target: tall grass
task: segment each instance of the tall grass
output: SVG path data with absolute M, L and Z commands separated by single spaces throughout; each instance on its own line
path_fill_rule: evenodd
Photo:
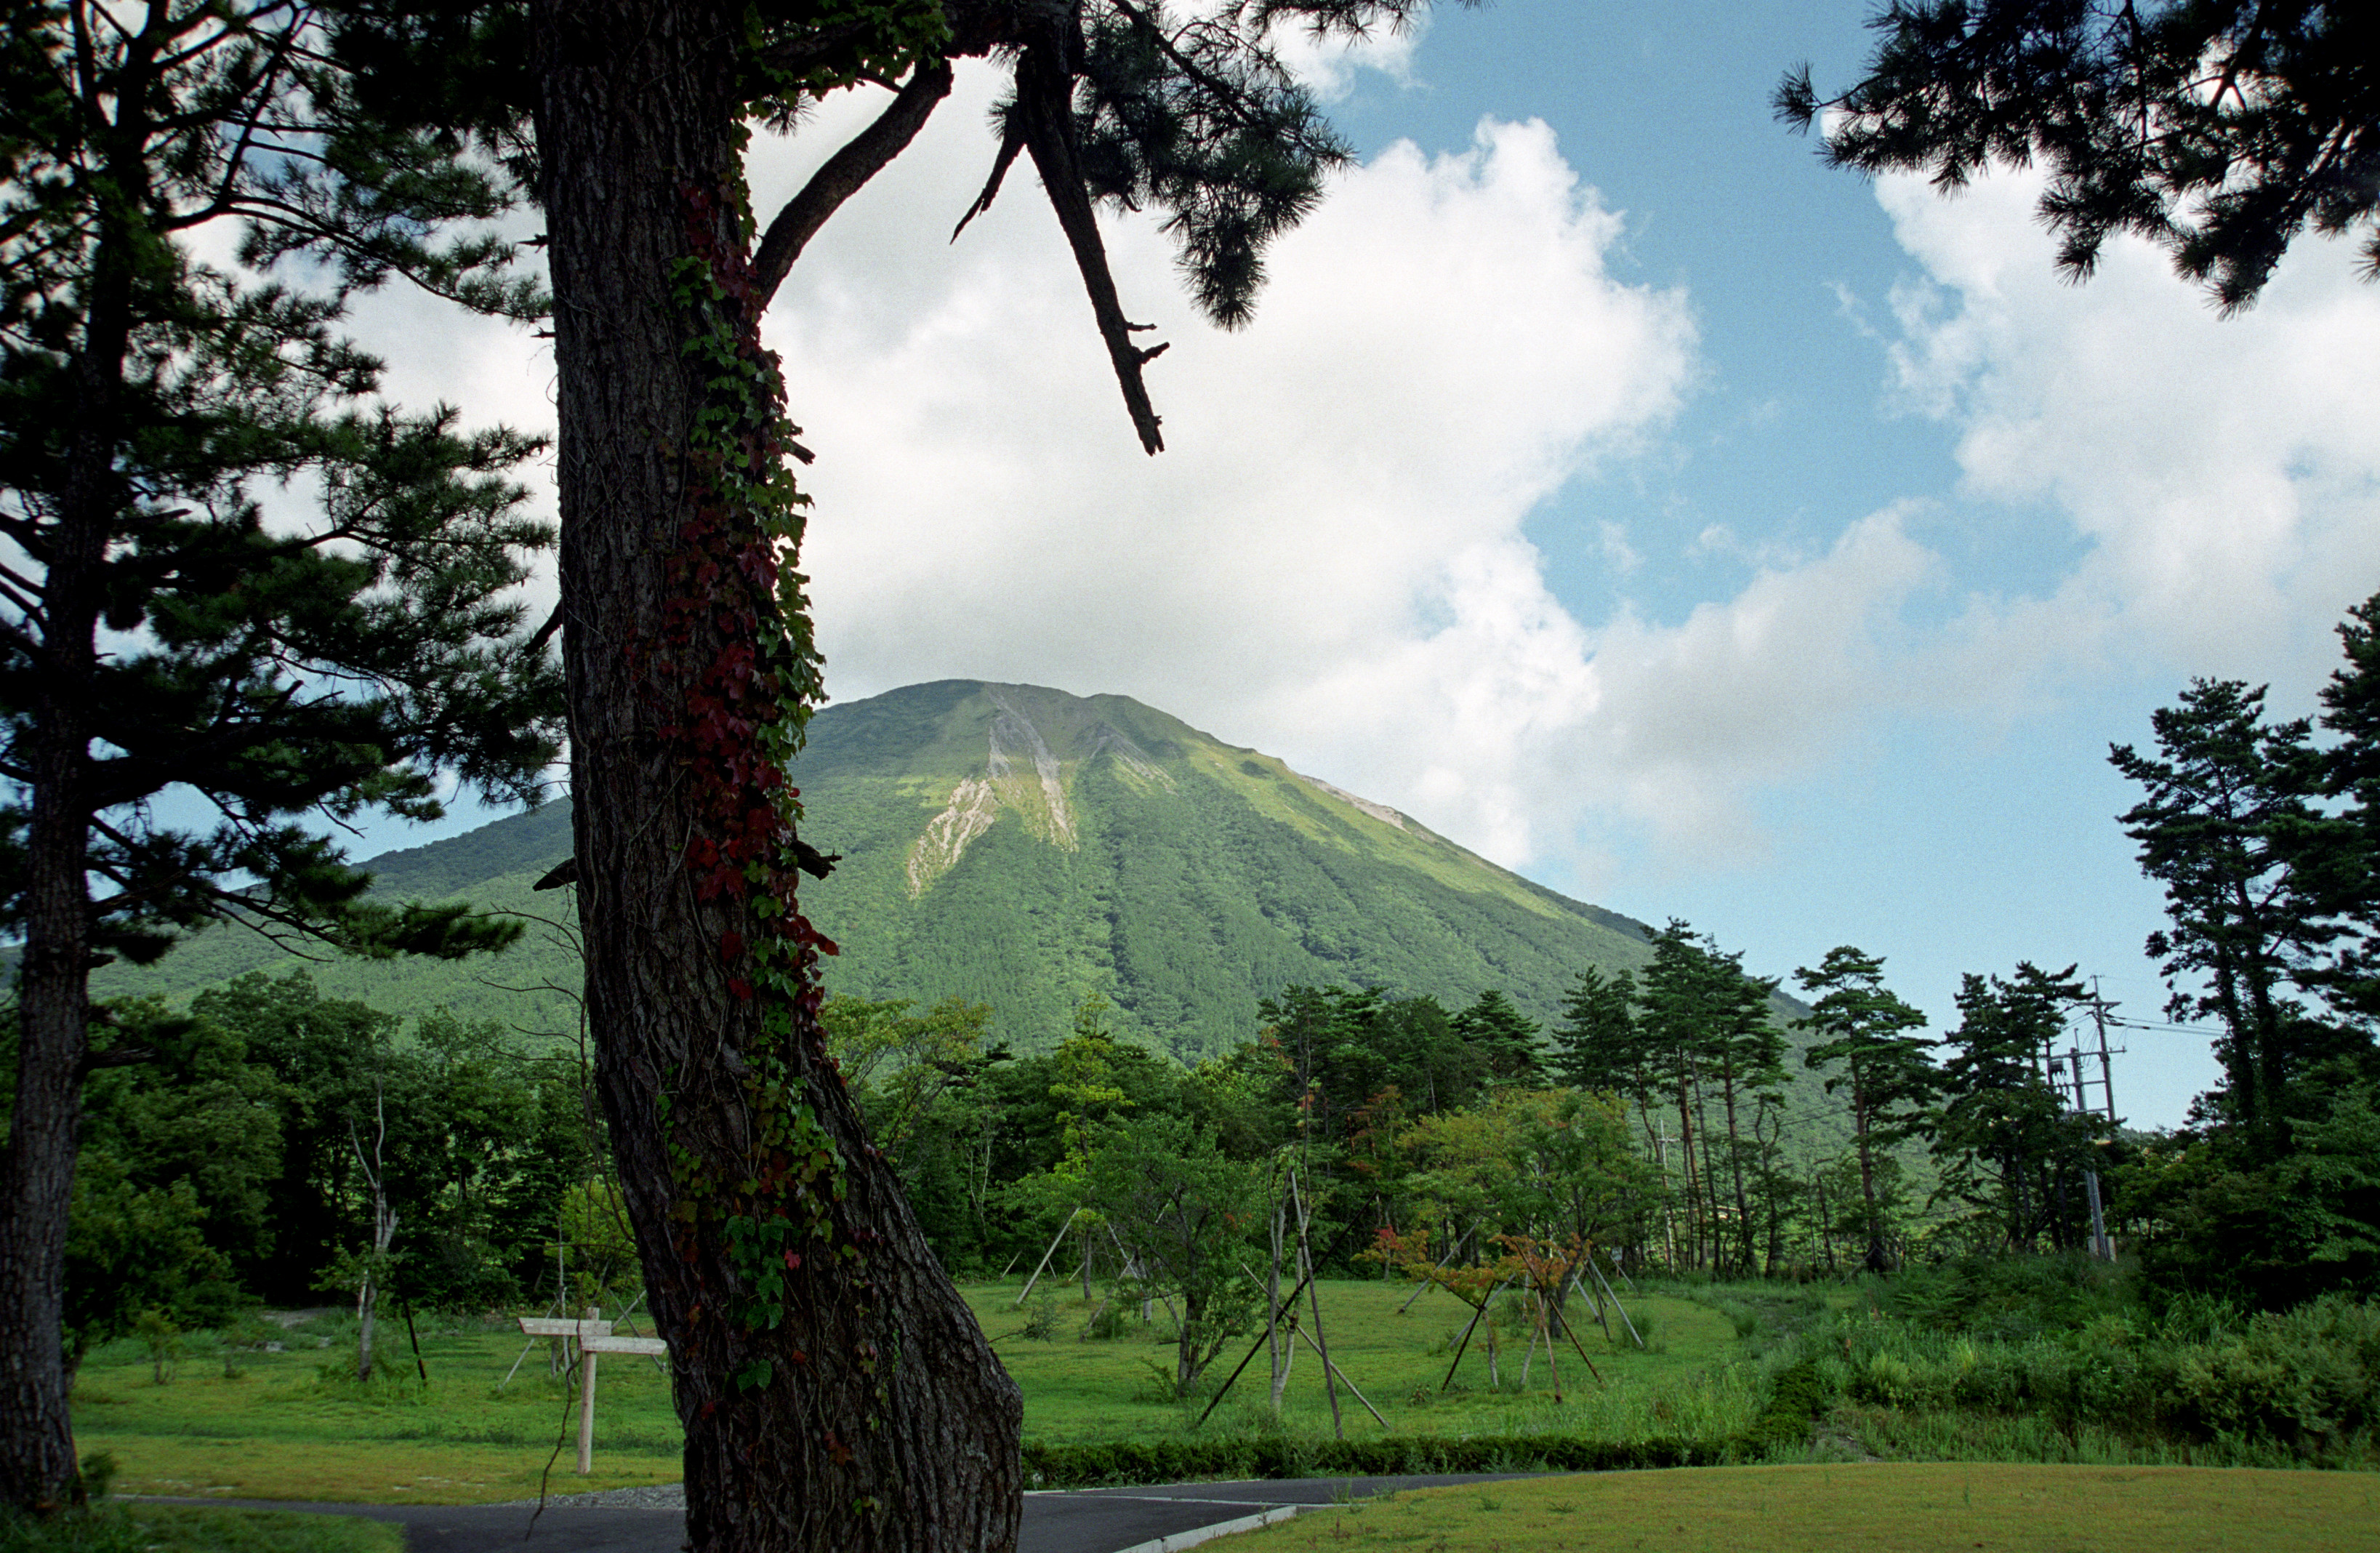
M 1842 1400 L 1841 1422 L 1874 1454 L 2053 1462 L 2380 1467 L 2380 1306 L 2332 1295 L 2289 1312 L 2243 1314 L 2214 1301 L 2188 1300 L 2153 1311 L 2114 1271 L 2072 1258 L 1926 1268 L 1861 1289 L 1859 1303 L 1812 1325 L 1802 1340 L 1829 1393 Z

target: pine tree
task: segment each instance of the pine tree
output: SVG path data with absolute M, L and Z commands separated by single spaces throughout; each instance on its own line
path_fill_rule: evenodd
M 2317 977 L 2322 990 L 2341 1012 L 2362 1021 L 2368 1030 L 2380 1023 L 2380 593 L 2354 607 L 2338 629 L 2348 661 L 2323 689 L 2321 724 L 2336 740 L 2322 758 L 2320 782 L 2325 798 L 2343 801 L 2345 824 L 2329 832 L 2335 844 L 2313 886 L 2343 929 L 2335 962 Z
M 1702 1140 L 1700 1081 L 1710 1022 L 1706 997 L 1709 988 L 1706 952 L 1687 922 L 1673 918 L 1654 940 L 1654 956 L 1644 979 L 1640 1028 L 1649 1062 L 1677 1115 L 1680 1134 L 1674 1140 L 1656 1135 L 1655 1146 L 1668 1188 L 1669 1159 L 1674 1150 L 1682 1182 L 1682 1201 L 1686 1208 L 1685 1244 L 1694 1262 L 1703 1263 L 1713 1218 L 1707 1168 L 1697 1159 L 1697 1143 Z
M 1828 1093 L 1848 1089 L 1862 1196 L 1862 1228 L 1865 1244 L 1864 1265 L 1872 1273 L 1889 1270 L 1888 1231 L 1881 1187 L 1894 1147 L 1925 1131 L 1939 1080 L 1924 1037 L 1910 1033 L 1924 1028 L 1926 1016 L 1888 991 L 1882 980 L 1883 960 L 1848 945 L 1830 951 L 1816 968 L 1803 967 L 1794 974 L 1801 987 L 1816 996 L 1810 1017 L 1796 1024 L 1819 1037 L 1803 1053 L 1807 1067 L 1840 1069 L 1825 1082 Z
M 1636 985 L 1633 971 L 1624 969 L 1608 977 L 1597 966 L 1578 973 L 1577 984 L 1563 1000 L 1563 1021 L 1551 1033 L 1553 1074 L 1565 1085 L 1586 1090 L 1620 1095 L 1642 1105 L 1650 1087 L 1634 1010 Z
M 1493 1083 L 1532 1085 L 1541 1083 L 1545 1074 L 1536 1039 L 1541 1026 L 1524 1015 L 1501 989 L 1490 989 L 1451 1017 L 1451 1027 Z
M 1752 977 L 1742 969 L 1742 953 L 1719 953 L 1714 941 L 1708 948 L 1712 1032 L 1709 1045 L 1720 1094 L 1726 1134 L 1726 1153 L 1734 1200 L 1738 1270 L 1748 1276 L 1758 1263 L 1758 1226 L 1746 1180 L 1747 1163 L 1763 1173 L 1774 1187 L 1775 1149 L 1760 1141 L 1757 1122 L 1780 1110 L 1786 1077 L 1782 1060 L 1788 1045 L 1774 1021 L 1770 1004 L 1779 981 Z M 1747 1110 L 1754 1124 L 1747 1128 Z
M 72 0 L 14 0 L 0 35 L 0 531 L 11 543 L 0 593 L 0 922 L 23 940 L 18 976 L 18 1074 L 0 1190 L 0 1501 L 41 1512 L 79 1496 L 60 1358 L 60 1277 L 83 1074 L 144 1054 L 110 1039 L 87 989 L 95 965 L 154 960 L 185 930 L 226 916 L 368 952 L 464 952 L 506 941 L 509 930 L 457 909 L 394 908 L 364 898 L 369 880 L 299 816 L 436 818 L 443 773 L 495 797 L 530 798 L 557 750 L 560 679 L 516 600 L 528 553 L 551 543 L 510 474 L 539 444 L 504 430 L 468 433 L 450 409 L 408 416 L 378 399 L 379 364 L 337 334 L 345 297 L 395 273 L 497 310 L 535 311 L 538 295 L 500 273 L 510 245 L 432 240 L 455 219 L 491 213 L 490 184 L 426 140 L 359 125 L 348 76 L 322 54 L 320 22 L 303 7 L 167 1 L 126 12 Z M 240 228 L 239 265 L 201 262 L 189 238 L 211 223 Z M 303 289 L 259 274 L 301 249 L 322 260 Z
M 1098 235 L 1097 203 L 1161 209 L 1200 308 L 1227 327 L 1248 317 L 1267 241 L 1300 217 L 1343 152 L 1265 41 L 1276 26 L 1342 34 L 1411 16 L 1418 0 L 1269 0 L 1175 13 L 1129 0 L 733 6 L 710 0 L 529 4 L 538 196 L 547 217 L 555 301 L 565 652 L 571 677 L 575 843 L 599 1075 L 660 1326 L 676 1345 L 675 1399 L 686 1427 L 689 1540 L 697 1552 L 1009 1547 L 1019 1519 L 1018 1396 L 924 1240 L 820 1047 L 815 956 L 829 952 L 797 910 L 798 805 L 782 773 L 821 693 L 796 558 L 805 502 L 786 469 L 799 449 L 759 325 L 771 294 L 828 216 L 905 147 L 951 87 L 951 59 L 996 56 L 1013 72 L 980 211 L 1020 155 L 1029 155 L 1075 259 L 1141 445 L 1162 446 L 1141 372 L 1159 349 L 1134 341 Z M 862 81 L 901 82 L 885 112 L 775 213 L 747 209 L 742 155 L 750 122 L 790 127 L 807 102 Z M 392 55 L 428 58 L 436 30 L 397 12 L 382 27 Z
M 2082 1243 L 2056 1202 L 2059 1182 L 2080 1165 L 2075 1153 L 2089 1141 L 2044 1073 L 2043 1057 L 2087 994 L 2072 967 L 2048 974 L 2028 962 L 2019 965 L 2013 979 L 1966 975 L 1957 998 L 1962 1023 L 1949 1037 L 1953 1053 L 1943 1065 L 1942 1102 L 1932 1150 L 1942 1170 L 1942 1191 L 1998 1216 L 2002 1243 L 2011 1250 L 2032 1250 L 2046 1231 L 2058 1249 Z
M 2317 983 L 2342 928 L 2323 884 L 2339 860 L 2361 852 L 2351 822 L 2325 812 L 2319 801 L 2321 766 L 2304 720 L 2267 724 L 2263 714 L 2265 690 L 2231 681 L 2197 680 L 2176 706 L 2153 713 L 2156 757 L 2114 746 L 2110 763 L 2147 791 L 2142 802 L 2120 817 L 2146 875 L 2165 884 L 2169 925 L 2146 941 L 2172 988 L 2169 1018 L 2218 1018 L 2225 1032 L 2216 1044 L 2226 1073 L 2218 1107 L 2265 1158 L 2287 1154 L 2293 1119 L 2320 1110 L 2320 1097 L 2301 1092 L 2300 1082 L 2311 1065 L 2358 1042 L 2292 993 Z

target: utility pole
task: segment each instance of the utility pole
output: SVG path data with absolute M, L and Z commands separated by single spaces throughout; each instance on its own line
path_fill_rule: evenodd
M 2045 1049 L 2044 1074 L 2063 1100 L 2070 1098 L 2076 1112 L 2087 1116 L 2105 1115 L 2111 1129 L 2118 1123 L 2112 1095 L 2111 1049 L 2107 1046 L 2107 1028 L 2111 1004 L 2100 994 L 2095 976 L 2089 1005 L 2095 1027 L 2100 1073 L 2098 1080 L 2104 1110 L 2091 1103 L 2082 1048 L 2072 1044 L 2063 1056 Z M 2093 1254 L 2100 1259 L 2114 1261 L 2114 1249 L 2105 1225 L 2102 1195 L 2096 1168 L 2084 1168 L 2086 1194 L 2091 1217 Z
M 2112 1129 L 2119 1122 L 2112 1095 L 2111 1049 L 2107 1043 L 2107 1027 L 2112 1009 L 2117 1005 L 2107 1002 L 2098 992 L 2098 978 L 2095 975 L 2093 982 L 2092 1012 L 2096 1032 L 2100 1081 L 2106 1114 Z M 2116 1048 L 2114 1051 L 2119 1054 L 2127 1049 Z
M 2093 1256 L 2111 1262 L 2114 1258 L 2112 1244 L 2106 1231 L 2098 1177 L 2095 1168 L 2085 1165 L 2084 1173 L 2087 1201 L 2091 1219 Z M 2084 1115 L 2094 1114 L 2094 1109 L 2087 1102 L 2081 1050 L 2078 1047 L 2070 1047 L 2069 1052 L 2062 1057 L 2052 1055 L 2049 1061 L 2051 1072 L 2062 1080 L 2070 1074 L 2072 1101 L 2075 1111 Z M 2058 1087 L 2063 1090 L 2066 1085 L 2061 1081 Z

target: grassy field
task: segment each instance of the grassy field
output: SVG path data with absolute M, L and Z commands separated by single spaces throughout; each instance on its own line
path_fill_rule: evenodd
M 526 1342 L 509 1325 L 457 1323 L 420 1330 L 429 1384 L 419 1382 L 401 1327 L 382 1326 L 380 1353 L 389 1379 L 363 1388 L 351 1381 L 353 1321 L 331 1316 L 292 1330 L 285 1352 L 225 1351 L 193 1341 L 169 1384 L 157 1384 L 150 1353 L 130 1340 L 102 1349 L 85 1364 L 75 1394 L 79 1450 L 114 1454 L 124 1492 L 384 1502 L 489 1502 L 535 1496 L 551 1460 L 556 1492 L 675 1480 L 681 1438 L 663 1377 L 648 1359 L 611 1358 L 601 1368 L 594 1476 L 574 1476 L 575 1388 L 549 1372 L 542 1344 L 500 1393 L 496 1387 Z M 1334 1361 L 1401 1434 L 1581 1433 L 1618 1438 L 1652 1434 L 1714 1437 L 1742 1428 L 1760 1405 L 1759 1369 L 1727 1315 L 1688 1298 L 1651 1293 L 1629 1305 L 1650 1347 L 1611 1349 L 1597 1332 L 1586 1339 L 1601 1384 L 1566 1346 L 1557 1362 L 1563 1390 L 1557 1403 L 1542 1348 L 1524 1368 L 1521 1336 L 1500 1333 L 1500 1389 L 1488 1387 L 1484 1336 L 1475 1336 L 1451 1389 L 1439 1393 L 1466 1310 L 1442 1292 L 1427 1293 L 1402 1316 L 1403 1286 L 1347 1280 L 1323 1284 L 1324 1321 Z M 1094 1305 L 1039 1294 L 1020 1311 L 1015 1281 L 965 1291 L 990 1337 L 1025 1391 L 1026 1437 L 1054 1443 L 1159 1438 L 1187 1432 L 1196 1410 L 1163 1395 L 1172 1351 L 1164 1318 L 1102 1341 L 1078 1339 Z M 1205 1432 L 1271 1430 L 1328 1438 L 1332 1427 L 1318 1362 L 1300 1350 L 1278 1426 L 1269 1417 L 1266 1360 L 1258 1355 Z M 1380 1426 L 1342 1389 L 1341 1406 L 1350 1438 L 1379 1435 Z M 1245 1340 L 1220 1361 L 1219 1377 L 1245 1352 Z M 1052 1335 L 1026 1335 L 1038 1315 Z
M 420 1329 L 428 1384 L 418 1379 L 401 1326 L 382 1329 L 385 1379 L 365 1388 L 351 1381 L 353 1321 L 334 1316 L 291 1329 L 283 1353 L 227 1350 L 193 1339 L 169 1383 L 158 1384 L 151 1354 L 130 1341 L 100 1351 L 85 1365 L 75 1395 L 79 1450 L 112 1453 L 129 1493 L 463 1504 L 675 1480 L 682 1441 L 663 1377 L 650 1360 L 622 1356 L 602 1365 L 594 1475 L 574 1475 L 575 1382 L 550 1372 L 542 1341 L 500 1389 L 525 1341 L 508 1322 L 453 1323 Z M 1815 1324 L 1832 1333 L 1857 1291 L 1749 1286 L 1648 1290 L 1629 1302 L 1647 1348 L 1585 1333 L 1597 1375 L 1566 1348 L 1558 1358 L 1560 1398 L 1542 1351 L 1524 1360 L 1524 1334 L 1501 1332 L 1498 1385 L 1489 1384 L 1484 1337 L 1475 1337 L 1450 1389 L 1439 1390 L 1467 1309 L 1435 1291 L 1401 1314 L 1405 1287 L 1347 1280 L 1322 1285 L 1326 1328 L 1334 1359 L 1402 1438 L 1541 1435 L 1625 1443 L 1658 1438 L 1715 1442 L 1743 1437 L 1767 1401 L 1769 1371 L 1809 1343 L 1779 1338 Z M 1278 1421 L 1268 1407 L 1266 1362 L 1260 1353 L 1203 1429 L 1193 1429 L 1199 1406 L 1170 1397 L 1171 1323 L 1126 1321 L 1111 1338 L 1083 1338 L 1095 1308 L 1072 1287 L 1047 1288 L 1019 1309 L 1014 1280 L 965 1291 L 989 1336 L 1024 1390 L 1026 1438 L 1052 1446 L 1283 1435 L 1293 1442 L 1328 1440 L 1333 1429 L 1318 1362 L 1301 1348 Z M 2047 1419 L 2033 1412 L 1975 1413 L 1897 1407 L 1839 1397 L 1808 1444 L 1770 1450 L 1769 1463 L 1976 1462 L 1962 1494 L 2007 1463 L 2118 1470 L 2122 1483 L 2166 1464 L 2289 1465 L 2289 1450 L 2219 1439 L 2181 1447 L 2130 1442 L 2098 1425 Z M 1343 1389 L 1341 1414 L 1349 1439 L 1379 1438 L 1384 1426 Z M 2290 1491 L 2364 1495 L 2380 1479 L 2359 1472 L 2340 1480 L 2363 1486 Z M 1245 1351 L 1246 1339 L 1228 1349 L 1212 1374 L 1219 1380 Z M 1872 1310 L 1860 1309 L 1846 1330 L 1883 1329 Z
M 89 1514 L 67 1515 L 44 1523 L 0 1513 L 0 1553 L 404 1553 L 405 1538 L 400 1526 L 355 1518 L 233 1509 L 136 1504 L 106 1506 Z
M 2380 1545 L 2380 1482 L 2373 1474 L 2245 1469 L 2129 1468 L 1997 1463 L 1904 1463 L 1712 1468 L 1658 1473 L 1616 1473 L 1415 1491 L 1318 1513 L 1221 1544 L 1234 1553 L 1362 1553 L 1367 1549 L 1440 1553 L 1518 1553 L 1521 1549 L 1657 1550 L 1660 1553 L 1899 1553 L 1913 1549 L 2033 1553 L 2359 1553 Z
M 102 1349 L 84 1365 L 74 1395 L 78 1450 L 114 1455 L 118 1492 L 370 1502 L 477 1503 L 535 1497 L 550 1460 L 555 1492 L 676 1481 L 681 1441 L 665 1379 L 650 1360 L 621 1355 L 600 1369 L 595 1475 L 574 1476 L 576 1384 L 549 1374 L 542 1343 L 501 1393 L 496 1388 L 527 1342 L 510 1324 L 462 1323 L 419 1331 L 430 1384 L 419 1383 L 401 1325 L 381 1327 L 380 1356 L 388 1377 L 367 1388 L 353 1383 L 353 1319 L 310 1322 L 288 1333 L 286 1352 L 223 1351 L 193 1341 L 169 1384 L 158 1385 L 148 1352 L 128 1340 Z
M 1630 1300 L 1629 1312 L 1649 1346 L 1609 1345 L 1598 1330 L 1582 1336 L 1598 1378 L 1565 1342 L 1549 1372 L 1542 1346 L 1527 1360 L 1525 1333 L 1499 1332 L 1498 1387 L 1490 1388 L 1484 1329 L 1474 1336 L 1451 1386 L 1440 1392 L 1469 1309 L 1440 1291 L 1425 1293 L 1401 1316 L 1410 1285 L 1340 1280 L 1322 1285 L 1325 1332 L 1333 1363 L 1399 1435 L 1574 1433 L 1618 1438 L 1655 1434 L 1716 1438 L 1745 1427 L 1761 1405 L 1757 1371 L 1730 1318 L 1709 1305 L 1665 1293 Z M 1019 1310 L 1014 1283 L 966 1291 L 988 1336 L 1026 1394 L 1026 1436 L 1052 1443 L 1140 1438 L 1185 1431 L 1206 1403 L 1170 1401 L 1173 1344 L 1163 1309 L 1148 1328 L 1135 1321 L 1111 1341 L 1076 1341 L 1094 1306 L 1075 1298 L 1055 1305 L 1053 1335 L 1039 1341 L 1026 1334 L 1037 1300 Z M 1259 1352 L 1207 1425 L 1208 1431 L 1257 1432 L 1273 1429 L 1328 1438 L 1333 1427 L 1319 1362 L 1300 1343 L 1277 1426 L 1270 1416 L 1269 1360 Z M 1382 1427 L 1343 1387 L 1338 1390 L 1342 1416 L 1350 1438 L 1379 1436 Z M 1259 1333 L 1228 1346 L 1212 1374 L 1220 1384 Z

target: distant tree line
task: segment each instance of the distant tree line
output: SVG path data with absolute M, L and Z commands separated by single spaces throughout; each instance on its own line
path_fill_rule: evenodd
M 65 1336 L 69 1365 L 149 1314 L 185 1328 L 221 1325 L 253 1304 L 389 1308 L 485 1308 L 564 1292 L 583 1299 L 607 1284 L 635 1284 L 604 1179 L 601 1147 L 574 1059 L 525 1056 L 503 1028 L 432 1011 L 409 1022 L 354 1001 L 322 997 L 302 970 L 276 979 L 258 972 L 198 995 L 185 1015 L 146 1000 L 113 1009 L 115 1038 L 142 1045 L 153 1060 L 94 1072 L 87 1084 L 67 1243 Z
M 1350 1273 L 1419 1233 L 1439 1256 L 1493 1262 L 1498 1236 L 1544 1234 L 1552 1220 L 1514 1206 L 1547 1185 L 1548 1165 L 1525 1144 L 1526 1118 L 1563 1115 L 1606 1140 L 1592 1156 L 1596 1210 L 1562 1224 L 1621 1266 L 1733 1276 L 1810 1276 L 1892 1265 L 1921 1230 L 1934 1243 L 2031 1250 L 2081 1247 L 2090 1235 L 2082 1172 L 2099 1167 L 2107 1127 L 2066 1107 L 2040 1059 L 2085 994 L 2072 971 L 1968 978 L 1960 1028 L 1937 1044 L 1920 1014 L 1883 986 L 1881 961 L 1846 946 L 1797 976 L 1814 1001 L 1806 1019 L 1784 1022 L 1776 980 L 1749 975 L 1737 955 L 1676 920 L 1656 936 L 1645 972 L 1581 972 L 1557 1025 L 1543 1031 L 1494 989 L 1462 1009 L 1373 989 L 1293 987 L 1263 1002 L 1253 1039 L 1192 1068 L 1113 1037 L 1095 998 L 1054 1049 L 1025 1057 L 984 1043 L 982 1005 L 830 1001 L 829 1038 L 941 1256 L 961 1274 L 997 1274 L 1038 1256 L 1062 1222 L 1081 1219 L 1062 1266 L 1087 1280 L 1140 1258 L 1105 1218 L 1103 1150 L 1145 1158 L 1152 1136 L 1173 1137 L 1179 1159 L 1209 1156 L 1252 1171 L 1232 1208 L 1256 1245 L 1287 1168 L 1304 1181 L 1318 1259 Z M 1795 1106 L 1793 1033 L 1826 1099 Z

